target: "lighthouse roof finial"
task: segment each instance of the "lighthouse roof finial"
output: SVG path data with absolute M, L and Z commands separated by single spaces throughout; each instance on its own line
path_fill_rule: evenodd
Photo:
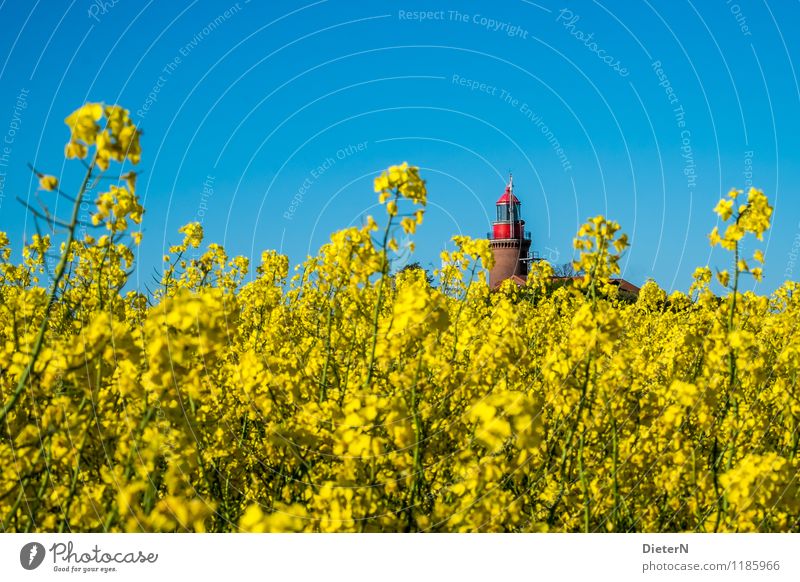
M 507 204 L 521 204 L 520 200 L 514 195 L 513 174 L 509 171 L 509 180 L 503 195 L 497 200 L 496 205 Z

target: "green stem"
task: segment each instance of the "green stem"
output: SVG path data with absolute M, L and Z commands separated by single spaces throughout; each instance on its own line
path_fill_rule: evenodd
M 618 472 L 619 466 L 619 448 L 617 426 L 616 419 L 609 405 L 607 413 L 611 416 L 612 430 L 612 447 L 613 469 L 613 486 L 614 502 L 613 519 L 614 529 L 619 531 L 619 526 L 620 498 Z
M 327 305 L 326 342 L 326 357 L 322 374 L 319 399 L 321 403 L 327 399 L 327 381 L 328 369 L 330 364 L 331 354 L 331 341 L 332 323 L 333 319 L 332 314 L 334 309 L 332 305 Z M 332 302 L 333 296 L 333 290 L 332 288 L 328 299 Z
M 388 260 L 387 245 L 394 216 L 390 216 L 386 228 L 383 235 L 383 239 L 381 247 L 382 251 L 382 268 L 381 277 L 379 282 L 378 293 L 372 320 L 372 341 L 368 366 L 367 373 L 364 384 L 365 388 L 369 386 L 371 382 L 374 370 L 374 362 L 378 336 L 378 324 L 385 282 L 388 274 Z M 395 190 L 394 201 L 396 203 L 400 195 L 399 190 Z
M 587 393 L 589 381 L 589 375 L 593 354 L 590 354 L 589 358 L 586 363 L 584 371 L 585 378 L 581 388 L 581 394 L 575 419 L 570 428 L 564 443 L 558 475 L 559 475 L 559 491 L 549 513 L 548 524 L 553 525 L 555 521 L 555 516 L 557 508 L 564 495 L 565 485 L 568 475 L 571 471 L 566 471 L 568 460 L 573 448 L 573 440 L 582 416 L 587 399 Z
M 417 393 L 417 386 L 422 364 L 422 351 L 419 356 L 411 391 L 411 411 L 413 415 L 415 434 L 415 439 L 413 455 L 413 467 L 414 475 L 411 492 L 410 500 L 407 506 L 408 527 L 410 532 L 416 525 L 413 515 L 413 510 L 416 499 L 422 488 L 422 483 L 424 475 L 421 460 L 421 442 L 424 437 L 418 408 Z
M 579 449 L 578 456 L 580 480 L 584 498 L 584 533 L 589 533 L 590 511 L 590 494 L 586 474 L 584 460 L 584 446 L 585 442 L 584 438 L 584 434 L 581 434 L 579 441 Z
M 27 384 L 43 347 L 45 334 L 48 326 L 51 312 L 55 303 L 59 285 L 64 275 L 69 259 L 71 245 L 74 239 L 82 199 L 96 163 L 96 155 L 88 168 L 75 201 L 70 222 L 68 228 L 68 233 L 66 243 L 55 272 L 42 320 L 33 347 L 29 361 L 19 378 L 14 392 L 9 400 L 0 411 L 0 425 L 2 425 L 9 412 L 13 409 Z

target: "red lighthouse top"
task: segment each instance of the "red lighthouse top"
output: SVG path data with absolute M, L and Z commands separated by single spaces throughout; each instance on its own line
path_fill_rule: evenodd
M 510 175 L 509 181 L 503 194 L 496 202 L 497 214 L 496 220 L 493 224 L 492 238 L 496 240 L 501 239 L 525 239 L 524 225 L 525 223 L 520 216 L 520 200 L 514 195 L 513 176 Z
M 501 206 L 501 204 L 505 205 L 510 203 L 519 205 L 521 203 L 517 197 L 513 193 L 513 177 L 514 176 L 510 175 L 509 182 L 505 190 L 503 195 L 497 200 L 496 204 Z

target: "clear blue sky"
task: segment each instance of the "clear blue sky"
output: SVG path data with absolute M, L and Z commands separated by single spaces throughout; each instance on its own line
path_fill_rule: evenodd
M 706 236 L 716 222 L 711 209 L 722 192 L 752 183 L 766 190 L 776 209 L 766 248 L 765 292 L 800 274 L 800 264 L 791 264 L 792 246 L 800 244 L 800 91 L 798 87 L 800 3 L 794 2 L 645 0 L 566 3 L 519 0 L 497 2 L 415 1 L 148 2 L 114 1 L 0 2 L 0 139 L 12 138 L 1 171 L 0 228 L 9 232 L 16 247 L 33 232 L 31 219 L 14 197 L 32 197 L 36 187 L 26 163 L 58 176 L 67 189 L 79 180 L 80 164 L 63 162 L 64 116 L 86 100 L 124 104 L 145 131 L 139 192 L 147 209 L 134 286 L 148 281 L 166 246 L 178 240 L 177 227 L 201 219 L 209 239 L 256 260 L 264 248 L 280 248 L 295 264 L 326 241 L 329 233 L 377 212 L 371 186 L 375 171 L 403 159 L 422 167 L 429 189 L 429 207 L 413 259 L 432 266 L 453 234 L 485 235 L 508 173 L 512 169 L 535 251 L 559 263 L 571 259 L 571 239 L 584 219 L 600 212 L 620 222 L 633 243 L 623 263 L 625 277 L 638 284 L 653 276 L 666 289 L 687 289 L 696 265 L 728 266 L 721 250 L 711 254 Z

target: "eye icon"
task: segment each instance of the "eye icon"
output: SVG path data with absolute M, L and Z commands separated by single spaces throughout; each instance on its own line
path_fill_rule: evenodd
M 35 542 L 30 542 L 23 546 L 20 552 L 20 562 L 23 568 L 27 570 L 33 570 L 40 566 L 45 557 L 45 549 L 42 544 Z

